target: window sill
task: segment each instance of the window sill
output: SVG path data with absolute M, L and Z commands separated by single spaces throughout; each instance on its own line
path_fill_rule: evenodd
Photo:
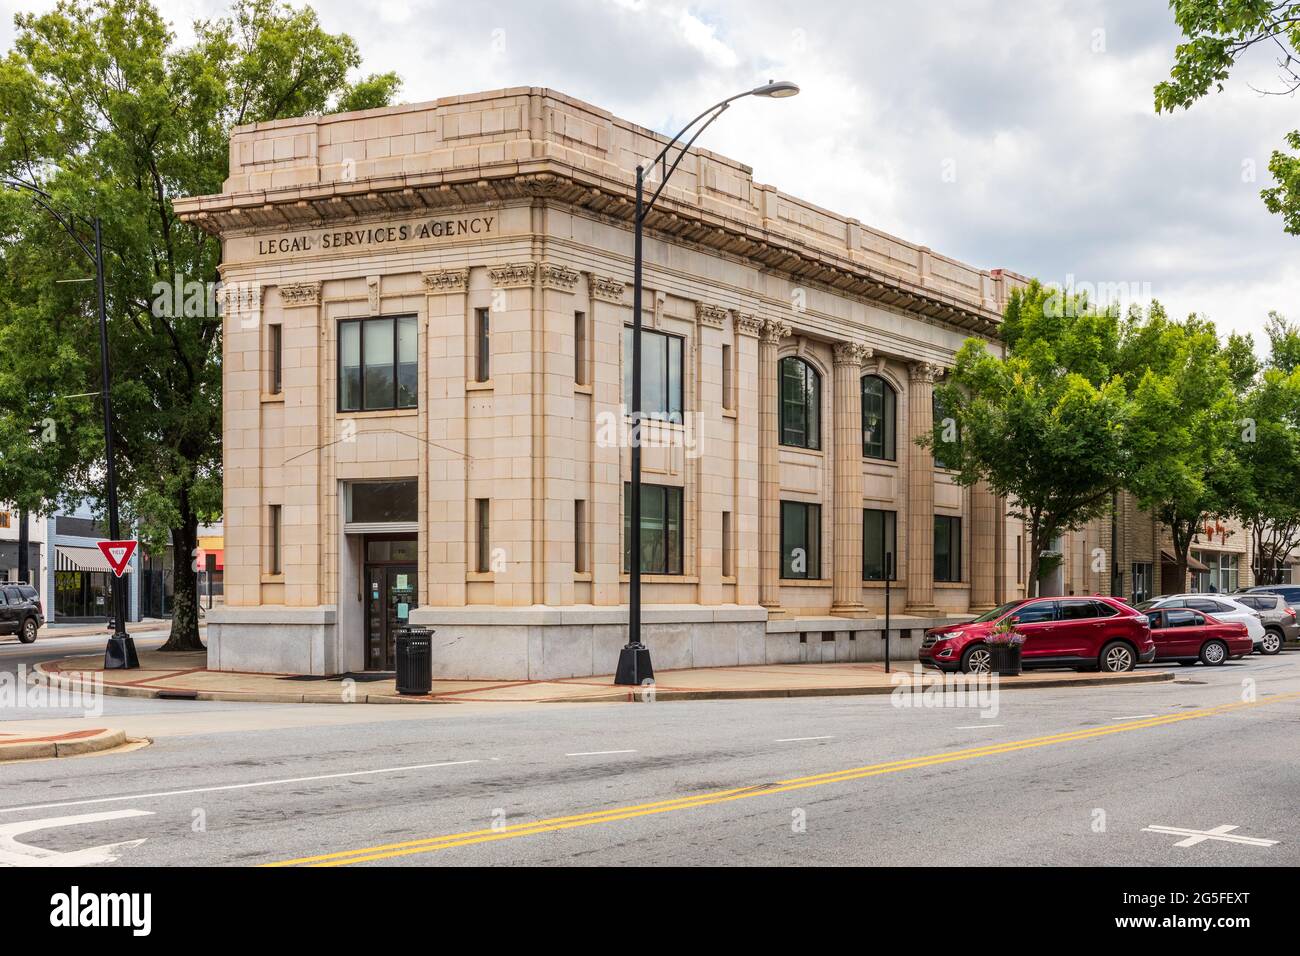
M 573 578 L 574 582 L 593 582 L 593 576 L 592 572 L 588 571 L 583 572 L 575 571 Z
M 943 581 L 933 581 L 933 587 L 940 589 L 945 589 L 949 590 L 964 589 L 969 586 L 968 582 L 962 581 L 949 582 Z
M 780 578 L 779 581 L 781 587 L 828 587 L 832 585 L 832 579 L 792 579 Z
M 590 396 L 594 394 L 594 389 L 592 385 L 574 382 L 574 394 L 581 394 Z
M 725 418 L 730 418 L 734 419 L 738 418 L 738 411 L 734 408 L 723 407 L 722 412 L 722 416 Z
M 491 391 L 495 388 L 492 378 L 485 381 L 466 381 L 465 386 L 466 391 Z
M 262 573 L 260 577 L 260 583 L 265 584 L 281 584 L 285 582 L 285 577 L 283 573 L 274 574 Z
M 737 583 L 737 579 L 735 575 L 725 575 L 720 578 L 720 583 L 724 585 L 734 585 Z
M 417 417 L 420 410 L 416 407 L 406 408 L 359 411 L 336 411 L 336 417 L 342 419 L 356 419 L 402 417 Z
M 261 403 L 265 404 L 278 403 L 283 404 L 285 401 L 285 395 L 283 391 L 280 392 L 265 392 L 261 393 L 260 398 Z
M 690 584 L 699 582 L 698 576 L 681 574 L 654 574 L 642 572 L 641 577 L 642 583 Z M 627 583 L 631 580 L 628 574 L 624 573 L 619 576 L 622 583 Z
M 819 448 L 808 448 L 801 446 L 778 443 L 779 450 L 809 455 L 821 458 L 825 458 L 825 451 Z
M 495 572 L 468 572 L 466 575 L 466 583 L 486 582 L 490 583 L 495 581 Z

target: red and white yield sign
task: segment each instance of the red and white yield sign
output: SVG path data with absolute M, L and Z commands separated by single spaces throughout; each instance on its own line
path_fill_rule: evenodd
M 137 544 L 136 540 L 108 541 L 100 540 L 97 545 L 108 562 L 115 576 L 120 578 L 135 550 Z

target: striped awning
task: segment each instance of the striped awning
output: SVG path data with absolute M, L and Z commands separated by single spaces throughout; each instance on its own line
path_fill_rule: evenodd
M 103 571 L 112 573 L 112 569 L 107 559 L 97 547 L 56 546 L 55 567 L 57 571 Z M 129 563 L 122 573 L 132 573 L 132 568 Z

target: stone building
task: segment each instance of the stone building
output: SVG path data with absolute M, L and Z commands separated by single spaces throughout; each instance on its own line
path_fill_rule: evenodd
M 210 667 L 324 674 L 392 667 L 394 630 L 408 623 L 434 626 L 436 675 L 532 678 L 611 673 L 626 635 L 629 329 L 634 168 L 661 149 L 664 137 L 550 89 L 516 88 L 351 114 L 284 120 L 235 129 L 223 193 L 177 201 L 181 216 L 222 238 L 224 297 L 225 602 L 209 615 Z M 1023 532 L 985 488 L 963 488 L 913 439 L 933 424 L 933 384 L 968 336 L 994 340 L 1004 301 L 1020 276 L 977 269 L 753 181 L 749 166 L 692 148 L 647 221 L 645 288 L 644 580 L 645 636 L 658 667 L 878 658 L 882 649 L 886 554 L 897 561 L 891 596 L 893 653 L 908 655 L 930 621 L 987 607 L 1022 592 L 1015 543 Z

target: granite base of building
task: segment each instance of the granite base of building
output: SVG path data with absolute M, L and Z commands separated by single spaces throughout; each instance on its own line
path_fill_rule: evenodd
M 411 625 L 433 628 L 433 676 L 437 679 L 549 680 L 612 674 L 627 636 L 625 607 L 419 608 L 411 612 Z M 650 606 L 643 610 L 642 639 L 651 649 L 655 670 L 795 663 L 840 663 L 880 661 L 885 657 L 884 618 L 863 620 L 831 617 L 800 617 L 770 621 L 762 606 Z M 341 640 L 334 607 L 284 608 L 216 608 L 208 614 L 208 667 L 215 670 L 326 676 L 362 670 L 362 638 L 356 634 Z M 915 660 L 924 629 L 953 619 L 894 617 L 889 624 L 890 657 L 899 662 Z

